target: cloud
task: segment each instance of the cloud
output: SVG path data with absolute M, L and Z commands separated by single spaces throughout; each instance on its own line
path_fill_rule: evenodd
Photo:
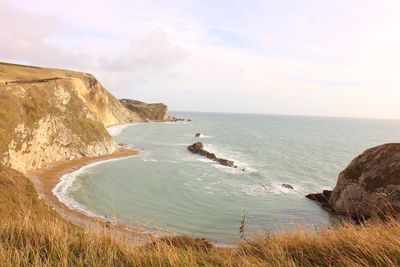
M 305 2 L 293 1 L 221 1 L 216 4 L 211 1 L 145 1 L 107 0 L 71 2 L 66 0 L 8 1 L 0 0 L 0 23 L 2 30 L 0 37 L 0 59 L 61 68 L 72 68 L 93 73 L 114 93 L 121 97 L 139 98 L 148 101 L 164 101 L 169 103 L 172 109 L 188 110 L 278 113 L 289 113 L 313 115 L 367 116 L 378 117 L 400 117 L 400 107 L 395 103 L 400 97 L 398 68 L 400 39 L 398 28 L 400 20 L 396 13 L 400 5 L 397 0 L 380 1 L 366 5 L 361 1 L 334 1 L 324 2 L 313 0 Z
M 6 1 L 0 1 L 0 25 L 8 25 L 2 29 L 2 35 L 0 35 L 0 53 L 4 60 L 8 60 L 39 65 L 72 68 L 90 71 L 96 70 L 100 71 L 105 70 L 112 72 L 122 72 L 167 71 L 186 58 L 190 54 L 185 49 L 172 43 L 164 29 L 153 29 L 131 38 L 129 47 L 112 51 L 112 55 L 106 55 L 106 40 L 102 39 L 108 37 L 106 32 L 99 42 L 98 37 L 86 40 L 87 49 L 82 48 L 82 42 L 76 47 L 65 45 L 68 41 L 60 42 L 63 38 L 62 31 L 72 31 L 68 27 L 68 21 L 58 17 L 31 12 L 18 8 Z M 86 28 L 86 25 L 82 24 L 79 30 L 89 35 L 90 30 Z M 92 29 L 91 35 L 98 30 Z M 133 31 L 126 35 L 135 35 Z M 112 42 L 108 45 L 116 44 Z
M 188 51 L 176 45 L 173 45 L 168 39 L 168 37 L 164 31 L 160 29 L 149 32 L 143 39 L 133 40 L 128 50 L 123 52 L 124 53 L 112 59 L 103 59 L 99 61 L 99 66 L 110 71 L 119 71 L 130 72 L 158 70 L 158 71 L 169 70 L 187 58 L 189 55 Z
M 64 51 L 54 41 L 63 23 L 57 17 L 33 13 L 18 8 L 6 1 L 0 1 L 0 25 L 2 25 L 0 39 L 0 54 L 3 60 L 11 60 L 15 62 L 41 64 L 51 66 L 82 67 L 88 67 L 91 61 L 89 56 L 81 53 L 77 53 L 73 51 Z

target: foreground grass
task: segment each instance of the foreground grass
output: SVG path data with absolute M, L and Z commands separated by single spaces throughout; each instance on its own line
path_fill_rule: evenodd
M 106 231 L 98 233 L 88 232 L 64 221 L 48 206 L 38 199 L 32 185 L 25 177 L 18 173 L 0 166 L 0 266 L 400 266 L 400 223 L 394 219 L 384 224 L 372 224 L 360 225 L 346 224 L 334 229 L 329 229 L 318 233 L 310 230 L 299 230 L 295 232 L 260 236 L 256 240 L 244 243 L 233 249 L 211 248 L 207 242 L 188 238 L 156 239 L 153 243 L 139 247 L 109 236 Z
M 99 234 L 89 233 L 56 219 L 42 221 L 30 218 L 30 214 L 25 216 L 24 220 L 17 222 L 3 221 L 0 226 L 0 260 L 4 266 L 177 266 L 400 266 L 400 223 L 393 221 L 385 225 L 354 226 L 350 225 L 334 230 L 329 230 L 319 234 L 305 231 L 289 234 L 277 234 L 248 243 L 233 249 L 209 248 L 187 240 L 177 245 L 172 241 L 155 240 L 153 244 L 141 247 L 137 247 L 111 237 L 106 234 Z

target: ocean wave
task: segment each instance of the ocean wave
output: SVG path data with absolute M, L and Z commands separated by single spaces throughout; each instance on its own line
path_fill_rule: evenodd
M 216 137 L 212 136 L 200 134 L 201 135 L 197 138 L 199 138 L 207 139 L 214 138 Z
M 281 186 L 286 182 L 275 182 L 270 185 L 270 188 L 267 187 L 267 190 L 273 193 L 278 194 L 292 194 L 301 195 L 300 193 L 302 192 L 304 188 L 299 185 L 293 184 L 290 185 L 294 188 L 292 189 L 291 189 Z
M 259 185 L 246 185 L 245 187 L 244 185 L 240 191 L 246 194 L 246 195 L 255 196 L 265 195 L 266 192 L 269 192 L 264 189 L 264 188 Z
M 225 166 L 218 164 L 213 165 L 220 170 L 229 173 L 252 173 L 257 172 L 257 168 L 256 170 L 253 165 L 252 167 L 247 161 L 243 159 L 244 156 L 237 152 L 232 152 L 225 150 L 219 149 L 216 145 L 208 144 L 204 144 L 204 149 L 210 152 L 215 153 L 217 157 L 232 160 L 237 167 L 238 168 L 227 167 L 229 166 Z
M 154 143 L 155 145 L 162 146 L 186 146 L 189 144 L 185 143 Z
M 205 162 L 210 163 L 214 163 L 214 161 L 210 159 L 204 157 L 200 157 L 195 159 L 197 160 L 195 161 Z
M 150 158 L 143 158 L 142 160 L 145 162 L 158 162 L 158 160 Z
M 137 157 L 137 155 L 130 156 L 121 158 L 109 159 L 101 161 L 94 162 L 90 164 L 84 166 L 77 170 L 70 173 L 64 174 L 56 185 L 52 190 L 52 192 L 57 198 L 60 202 L 64 204 L 68 207 L 72 209 L 77 210 L 91 217 L 95 217 L 105 219 L 105 217 L 96 214 L 92 212 L 85 206 L 79 203 L 73 199 L 70 195 L 71 189 L 78 176 L 95 167 L 102 164 L 109 162 L 126 159 L 128 158 Z
M 290 189 L 283 187 L 282 188 L 282 183 L 275 182 L 271 184 L 258 183 L 258 184 L 247 185 L 243 185 L 239 186 L 241 187 L 240 191 L 248 195 L 253 196 L 258 196 L 265 195 L 269 193 L 280 195 L 285 194 L 290 194 L 299 196 L 303 197 L 303 189 L 300 185 L 290 184 L 292 185 L 294 189 Z
M 171 121 L 165 121 L 167 122 L 162 122 L 160 123 L 169 124 L 179 124 L 186 125 L 191 123 L 184 121 L 175 121 L 177 122 Z
M 130 126 L 139 124 L 141 123 L 130 123 L 132 124 L 127 124 L 117 125 L 109 127 L 106 128 L 108 132 L 111 136 L 116 136 L 120 134 L 124 129 Z

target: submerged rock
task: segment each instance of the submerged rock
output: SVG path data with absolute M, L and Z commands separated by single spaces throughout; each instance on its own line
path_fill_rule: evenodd
M 178 118 L 174 116 L 172 117 L 170 117 L 169 120 L 171 122 L 185 121 L 186 120 L 182 118 Z
M 195 154 L 198 154 L 214 161 L 215 161 L 224 166 L 232 167 L 236 168 L 238 166 L 234 165 L 234 163 L 233 161 L 221 158 L 219 158 L 213 153 L 211 153 L 205 150 L 203 144 L 200 142 L 196 142 L 195 144 L 189 145 L 187 149 L 191 152 Z
M 330 196 L 322 193 L 325 197 L 329 197 L 327 204 L 331 207 L 332 211 L 338 214 L 357 220 L 362 220 L 370 218 L 379 219 L 383 219 L 390 215 L 398 215 L 400 212 L 400 144 L 397 143 L 383 145 L 369 149 L 354 159 L 346 169 L 340 173 L 337 183 Z M 314 198 L 321 200 L 320 196 L 314 194 Z
M 195 136 L 196 137 L 200 137 L 202 135 L 200 133 L 196 133 Z
M 285 184 L 280 185 L 283 187 L 288 189 L 292 189 L 293 191 L 294 187 L 289 184 L 283 183 Z

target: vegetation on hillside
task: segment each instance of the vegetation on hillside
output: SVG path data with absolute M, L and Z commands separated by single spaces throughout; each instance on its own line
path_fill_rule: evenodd
M 65 110 L 63 111 L 56 107 L 55 102 L 54 88 L 61 86 L 68 88 L 68 80 L 61 81 L 53 80 L 44 82 L 39 86 L 34 83 L 24 84 L 23 89 L 18 83 L 6 85 L 0 85 L 0 157 L 7 151 L 9 142 L 13 139 L 17 145 L 21 145 L 22 141 L 26 142 L 30 140 L 28 136 L 22 140 L 18 140 L 18 136 L 15 135 L 14 130 L 18 124 L 23 123 L 25 127 L 31 131 L 35 130 L 38 126 L 39 121 L 49 115 L 60 118 L 67 129 L 71 130 L 72 134 L 76 134 L 86 144 L 95 141 L 100 141 L 109 136 L 101 122 L 89 119 L 85 115 L 89 112 L 80 98 L 76 94 L 73 90 L 68 90 L 71 97 L 65 106 Z
M 253 241 L 244 243 L 233 249 L 212 248 L 200 239 L 180 238 L 155 239 L 153 243 L 145 246 L 136 246 L 110 236 L 107 231 L 95 233 L 78 228 L 63 220 L 47 205 L 39 199 L 30 181 L 16 171 L 0 166 L 0 211 L 2 215 L 0 223 L 0 262 L 5 266 L 400 266 L 400 222 L 392 220 L 386 224 L 372 224 L 360 225 L 346 224 L 334 229 L 317 232 L 309 230 L 301 230 L 291 233 L 281 233 L 262 236 Z

